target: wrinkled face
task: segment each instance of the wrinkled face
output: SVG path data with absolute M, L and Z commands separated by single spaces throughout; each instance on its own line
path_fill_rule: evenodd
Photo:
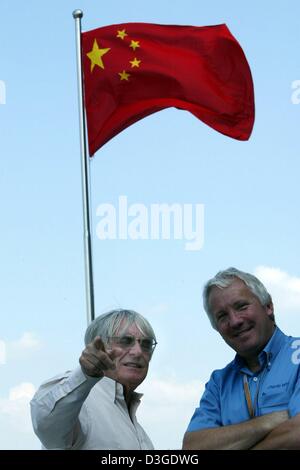
M 141 348 L 140 344 L 137 340 L 134 345 L 130 347 L 121 347 L 113 342 L 109 344 L 109 348 L 115 356 L 116 369 L 114 370 L 107 371 L 105 375 L 115 380 L 125 386 L 128 391 L 133 391 L 146 377 L 151 356 L 151 352 L 146 352 Z M 124 332 L 121 325 L 115 336 L 119 336 L 119 330 L 120 332 L 120 336 L 129 335 L 139 339 L 145 338 L 144 337 L 135 324 L 133 324 L 125 330 L 127 331 Z
M 217 329 L 227 344 L 245 359 L 249 359 L 257 357 L 272 335 L 275 327 L 274 322 L 269 318 L 273 313 L 273 305 L 262 306 L 259 300 L 249 289 L 244 282 L 239 279 L 235 279 L 231 285 L 222 289 L 215 286 L 211 289 L 209 296 L 209 306 L 215 320 Z

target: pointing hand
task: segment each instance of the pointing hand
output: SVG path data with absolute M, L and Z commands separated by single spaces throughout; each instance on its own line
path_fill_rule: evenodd
M 109 370 L 113 370 L 117 367 L 115 365 L 114 359 L 122 353 L 122 350 L 119 348 L 110 349 L 106 349 L 102 340 L 98 335 L 93 341 L 86 346 L 81 355 L 79 360 L 82 370 L 86 375 L 94 377 L 103 377 L 105 371 Z

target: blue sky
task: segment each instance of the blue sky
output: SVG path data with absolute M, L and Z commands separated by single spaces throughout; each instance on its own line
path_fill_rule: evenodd
M 114 138 L 97 153 L 91 164 L 93 234 L 96 310 L 98 314 L 115 307 L 133 308 L 146 315 L 155 328 L 159 342 L 148 378 L 140 388 L 146 394 L 138 416 L 158 448 L 180 448 L 183 434 L 211 371 L 225 365 L 234 355 L 211 328 L 202 307 L 201 292 L 204 282 L 221 269 L 232 266 L 257 274 L 273 295 L 278 324 L 287 333 L 299 336 L 300 284 L 299 257 L 299 164 L 300 78 L 299 53 L 300 5 L 294 0 L 287 3 L 255 0 L 247 5 L 235 0 L 202 2 L 194 0 L 168 2 L 155 0 L 148 2 L 53 1 L 49 2 L 28 1 L 25 8 L 20 8 L 20 2 L 3 0 L 1 9 L 2 23 L 0 30 L 0 193 L 2 230 L 0 282 L 1 290 L 1 318 L 0 341 L 6 357 L 0 357 L 0 449 L 37 449 L 40 444 L 31 431 L 27 402 L 41 382 L 59 372 L 76 367 L 83 345 L 83 334 L 86 327 L 82 225 L 81 184 L 73 9 L 80 8 L 84 11 L 83 31 L 109 24 L 138 21 L 171 24 L 211 25 L 225 23 L 243 47 L 253 74 L 256 103 L 256 122 L 249 142 L 239 142 L 217 133 L 186 112 L 168 109 L 140 121 Z M 150 209 L 151 204 L 204 204 L 204 244 L 200 251 L 186 251 L 184 240 L 99 240 L 95 232 L 99 218 L 96 212 L 100 204 L 109 203 L 117 207 L 119 196 L 126 196 L 129 205 L 139 203 Z

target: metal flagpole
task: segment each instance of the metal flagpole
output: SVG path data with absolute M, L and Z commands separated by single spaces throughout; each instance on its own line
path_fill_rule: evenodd
M 86 142 L 85 117 L 84 109 L 83 92 L 82 56 L 81 41 L 81 19 L 84 13 L 80 10 L 73 11 L 73 15 L 75 22 L 77 61 L 78 91 L 79 113 L 80 135 L 81 159 L 82 181 L 83 212 L 84 224 L 84 246 L 85 268 L 86 304 L 87 302 L 87 320 L 88 324 L 95 318 L 94 291 L 92 257 L 91 229 L 90 204 L 89 164 L 89 159 Z

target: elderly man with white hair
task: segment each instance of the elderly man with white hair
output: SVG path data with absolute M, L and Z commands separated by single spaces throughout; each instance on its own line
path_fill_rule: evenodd
M 88 327 L 85 336 L 86 346 L 79 359 L 80 367 L 55 377 L 43 383 L 31 401 L 32 422 L 35 432 L 46 449 L 95 449 L 126 450 L 153 449 L 152 442 L 135 417 L 142 395 L 134 391 L 141 384 L 147 375 L 150 360 L 157 343 L 154 332 L 150 324 L 143 316 L 132 310 L 113 310 L 96 318 Z

